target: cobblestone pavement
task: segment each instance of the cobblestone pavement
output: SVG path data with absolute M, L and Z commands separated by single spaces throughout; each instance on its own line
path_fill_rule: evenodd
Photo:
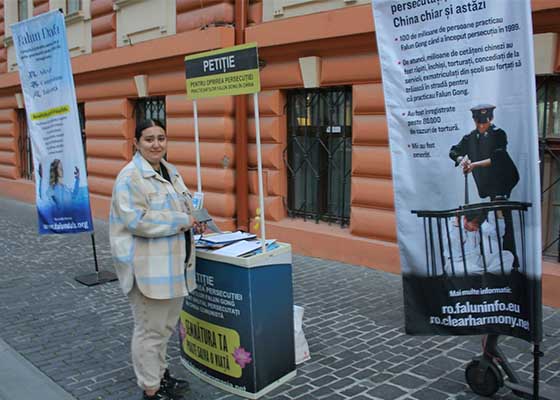
M 295 255 L 293 262 L 295 303 L 305 307 L 304 330 L 310 345 L 312 359 L 299 367 L 297 377 L 265 396 L 265 400 L 312 399 L 427 399 L 476 399 L 464 381 L 464 365 L 480 351 L 480 337 L 413 337 L 404 334 L 401 280 L 399 276 L 361 267 Z M 136 399 L 140 397 L 129 359 L 129 347 L 132 319 L 127 301 L 116 282 L 92 287 L 85 287 L 75 282 L 74 277 L 94 270 L 90 235 L 41 236 L 37 235 L 35 207 L 0 198 L 0 337 L 44 373 L 79 400 Z M 545 308 L 542 380 L 560 387 L 560 309 Z M 177 339 L 173 337 L 170 352 L 172 369 L 189 380 L 192 388 L 188 399 L 234 400 L 239 398 L 221 391 L 188 374 L 180 364 Z M 522 377 L 531 379 L 532 357 L 529 344 L 509 337 L 503 343 L 503 349 Z M 106 222 L 96 221 L 97 253 L 101 269 L 111 269 Z M 503 388 L 495 398 L 518 399 Z

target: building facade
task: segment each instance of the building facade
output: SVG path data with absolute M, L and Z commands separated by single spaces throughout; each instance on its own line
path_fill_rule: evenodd
M 379 64 L 370 0 L 5 0 L 0 2 L 0 177 L 0 195 L 34 202 L 34 187 L 30 148 L 10 24 L 53 9 L 61 9 L 64 13 L 81 118 L 93 215 L 107 219 L 113 182 L 118 171 L 132 158 L 135 120 L 147 116 L 164 120 L 169 136 L 168 160 L 178 165 L 188 187 L 196 188 L 193 104 L 185 96 L 184 55 L 251 42 L 258 43 L 262 86 L 259 101 L 262 142 L 267 236 L 291 243 L 295 252 L 377 268 L 399 273 L 389 147 Z M 198 101 L 202 178 L 206 207 L 223 229 L 254 230 L 254 219 L 258 213 L 255 134 L 252 99 L 239 95 Z M 560 99 L 560 0 L 532 0 L 539 124 L 538 134 L 542 149 L 543 237 L 545 264 L 544 284 L 545 303 L 560 305 L 560 296 L 551 289 L 560 283 L 560 266 L 556 263 L 559 245 L 560 209 Z

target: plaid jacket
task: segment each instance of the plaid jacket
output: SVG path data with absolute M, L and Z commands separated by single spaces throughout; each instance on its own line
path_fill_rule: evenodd
M 167 299 L 185 296 L 196 288 L 195 275 L 195 251 L 194 240 L 191 240 L 191 248 L 189 260 L 185 263 L 186 253 L 184 232 L 192 226 L 190 211 L 192 207 L 191 196 L 176 168 L 162 159 L 162 164 L 167 168 L 172 184 L 156 173 L 149 163 L 137 152 L 132 161 L 123 168 L 117 177 L 113 189 L 110 214 L 110 237 L 111 249 L 116 271 L 123 291 L 126 295 L 132 288 L 135 280 L 143 295 L 155 299 Z

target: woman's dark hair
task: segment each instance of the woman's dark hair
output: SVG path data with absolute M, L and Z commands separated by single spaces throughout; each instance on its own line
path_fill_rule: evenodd
M 137 124 L 135 132 L 135 136 L 136 140 L 140 140 L 143 131 L 148 128 L 156 126 L 162 128 L 165 132 L 165 127 L 161 121 L 157 120 L 148 119 L 142 121 Z
M 50 166 L 49 177 L 49 185 L 53 186 L 57 184 L 62 177 L 59 172 L 58 169 L 59 165 L 61 165 L 61 160 L 59 159 L 55 159 L 51 162 Z

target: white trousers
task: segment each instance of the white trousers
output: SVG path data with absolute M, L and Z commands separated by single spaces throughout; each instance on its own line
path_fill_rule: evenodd
M 135 284 L 128 295 L 132 310 L 134 321 L 134 328 L 131 346 L 132 362 L 138 385 L 144 390 L 158 390 L 160 382 L 168 365 L 166 359 L 168 341 L 178 322 L 184 297 L 162 300 L 151 299 L 143 295 Z

